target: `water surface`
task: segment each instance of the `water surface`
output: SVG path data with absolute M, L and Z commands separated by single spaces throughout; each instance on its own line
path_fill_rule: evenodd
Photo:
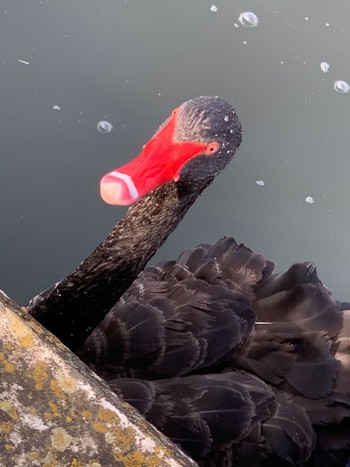
M 156 256 L 158 260 L 172 258 L 185 248 L 204 242 L 211 242 L 223 235 L 232 236 L 275 261 L 279 271 L 296 261 L 311 260 L 317 265 L 320 276 L 339 298 L 349 300 L 350 266 L 349 240 L 350 224 L 350 167 L 349 148 L 350 94 L 338 94 L 333 87 L 336 80 L 350 81 L 350 3 L 344 0 L 333 3 L 319 0 L 299 1 L 170 1 L 153 0 L 141 1 L 75 0 L 18 2 L 3 0 L 0 8 L 1 136 L 0 207 L 1 217 L 0 244 L 0 287 L 21 303 L 70 272 L 101 241 L 125 210 L 105 205 L 99 197 L 98 186 L 100 176 L 134 157 L 172 109 L 189 98 L 205 94 L 218 95 L 234 103 L 244 128 L 243 144 L 230 166 L 201 197 L 180 226 Z M 243 26 L 238 19 L 243 12 L 253 12 L 259 20 L 256 27 Z M 96 125 L 102 120 L 114 126 L 111 132 L 99 132 Z M 323 61 L 330 66 L 327 72 L 320 66 Z M 306 203 L 307 196 L 315 202 Z

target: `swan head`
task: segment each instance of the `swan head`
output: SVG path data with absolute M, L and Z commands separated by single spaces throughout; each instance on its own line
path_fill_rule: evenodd
M 177 107 L 149 141 L 145 144 L 141 153 L 133 160 L 127 164 L 110 172 L 103 177 L 100 184 L 100 190 L 103 200 L 109 204 L 116 205 L 130 205 L 160 186 L 170 182 L 186 181 L 190 182 L 211 180 L 220 173 L 231 159 L 241 143 L 242 129 L 236 113 L 231 105 L 219 97 L 203 96 L 188 101 Z

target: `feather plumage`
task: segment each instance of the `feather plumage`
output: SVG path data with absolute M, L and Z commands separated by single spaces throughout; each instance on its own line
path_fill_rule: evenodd
M 146 268 L 78 351 L 81 356 L 126 401 L 132 404 L 152 423 L 189 453 L 203 466 L 260 465 L 319 465 L 322 457 L 332 452 L 332 458 L 341 458 L 349 447 L 350 393 L 350 313 L 346 305 L 334 300 L 317 276 L 316 270 L 310 263 L 294 264 L 285 274 L 273 275 L 273 264 L 232 239 L 224 238 L 212 246 L 204 244 L 182 253 L 177 260 Z M 320 440 L 328 436 L 328 444 Z

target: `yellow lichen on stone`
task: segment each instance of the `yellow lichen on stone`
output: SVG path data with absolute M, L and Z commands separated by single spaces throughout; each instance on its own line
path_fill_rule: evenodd
M 91 412 L 90 412 L 87 410 L 83 410 L 81 413 L 82 417 L 86 419 L 91 419 L 92 415 Z
M 11 444 L 6 444 L 5 443 L 4 448 L 6 451 L 10 451 L 14 450 L 14 446 Z
M 10 422 L 2 422 L 4 423 L 0 423 L 0 433 L 6 434 L 4 433 L 10 433 L 13 429 L 13 424 Z
M 53 420 L 54 416 L 53 416 L 52 412 L 45 412 L 43 415 L 46 421 L 50 421 Z
M 94 430 L 99 433 L 106 433 L 108 431 L 108 427 L 103 423 L 101 422 L 97 422 L 92 425 Z
M 66 392 L 71 393 L 75 391 L 77 387 L 77 382 L 74 378 L 67 376 L 58 375 L 56 376 L 57 384 L 64 392 Z
M 33 378 L 35 382 L 35 389 L 38 390 L 43 390 L 43 386 L 45 382 L 46 382 L 48 378 L 48 374 L 46 371 L 46 364 L 45 362 L 41 362 L 39 361 L 32 367 L 29 373 L 30 373 Z
M 149 454 L 145 455 L 145 453 L 138 451 L 134 451 L 126 455 L 123 455 L 120 460 L 123 462 L 124 467 L 145 467 L 143 466 L 152 467 L 161 467 L 161 462 L 159 457 Z
M 135 436 L 135 430 L 129 427 L 122 428 L 117 425 L 112 425 L 109 429 L 105 436 L 106 442 L 110 444 L 113 448 L 113 453 L 116 460 L 119 460 L 120 453 L 124 453 L 129 451 L 133 451 L 134 442 Z
M 52 447 L 61 452 L 65 451 L 71 445 L 74 440 L 74 438 L 63 428 L 54 428 L 51 433 L 51 441 Z
M 71 467 L 85 467 L 78 459 L 74 458 L 74 460 L 73 458 L 69 465 Z
M 51 401 L 48 401 L 48 404 L 51 410 L 52 419 L 52 417 L 60 417 L 61 415 L 60 411 L 59 411 L 56 403 Z
M 141 464 L 145 462 L 145 455 L 139 451 L 135 451 L 125 456 L 125 459 L 126 463 L 130 463 L 130 465 L 143 465 Z M 150 457 L 152 456 L 147 456 L 148 460 L 150 460 Z
M 80 413 L 72 408 L 67 414 L 66 412 L 66 421 L 70 423 L 77 419 L 78 418 L 80 418 Z
M 57 381 L 57 379 L 53 378 L 50 382 L 50 388 L 56 398 L 63 400 L 66 400 L 67 398 L 66 394 L 65 393 L 61 388 Z
M 35 345 L 36 341 L 34 338 L 32 331 L 27 328 L 27 326 L 24 326 L 22 321 L 18 316 L 14 315 L 13 314 L 11 321 L 10 330 L 16 337 L 19 343 L 22 347 L 32 347 Z
M 17 420 L 17 409 L 15 405 L 9 401 L 7 400 L 0 400 L 0 411 L 6 412 L 13 420 Z
M 117 422 L 118 420 L 117 414 L 113 411 L 108 409 L 99 409 L 97 413 L 97 415 L 98 419 L 103 421 L 106 422 L 111 422 L 109 423 Z
M 14 372 L 16 368 L 14 364 L 9 361 L 8 360 L 3 352 L 0 352 L 0 363 L 2 366 L 4 371 L 8 373 L 12 373 Z

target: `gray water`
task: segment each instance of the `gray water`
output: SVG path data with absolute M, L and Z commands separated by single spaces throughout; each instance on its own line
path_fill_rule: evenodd
M 174 258 L 185 248 L 204 242 L 211 242 L 224 235 L 233 236 L 277 263 L 276 270 L 282 270 L 295 261 L 310 260 L 317 265 L 320 277 L 339 299 L 350 300 L 350 262 L 349 243 L 350 221 L 350 94 L 338 94 L 333 87 L 335 80 L 341 79 L 350 83 L 350 4 L 348 0 L 218 1 L 113 0 L 35 1 L 2 0 L 0 5 L 1 155 L 0 188 L 0 287 L 21 303 L 69 273 L 105 236 L 126 209 L 105 205 L 98 195 L 99 177 L 133 157 L 175 106 L 190 98 L 201 95 L 218 95 L 234 103 L 244 129 L 244 141 L 230 166 L 201 197 L 180 226 L 152 261 Z M 253 11 L 260 21 L 256 28 L 246 28 L 237 22 L 242 11 Z M 114 125 L 110 134 L 100 134 L 95 126 L 102 119 Z M 319 64 L 324 61 L 331 65 L 327 74 L 321 71 Z M 313 197 L 314 204 L 305 203 L 307 197 Z M 211 4 L 217 5 L 217 13 L 210 10 Z

